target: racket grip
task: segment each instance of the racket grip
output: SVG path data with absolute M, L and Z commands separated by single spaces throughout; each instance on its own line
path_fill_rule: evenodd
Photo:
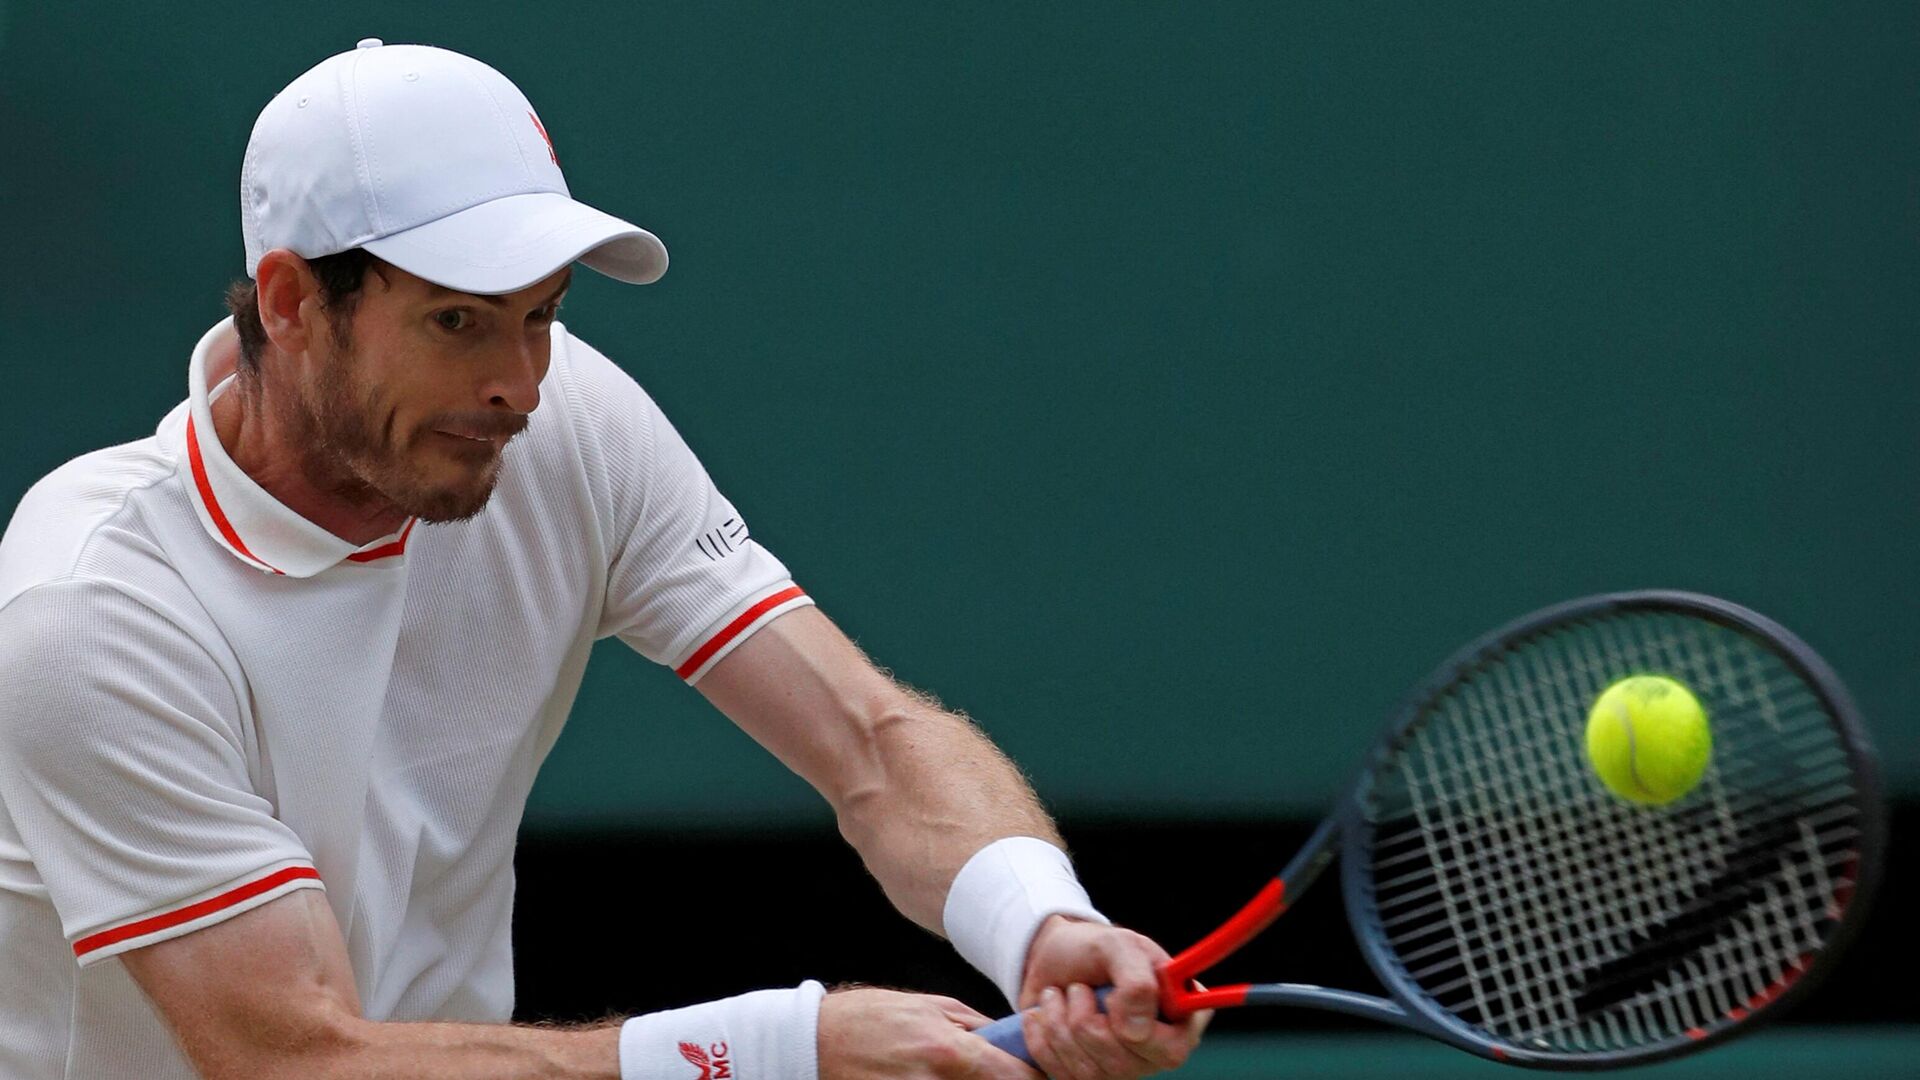
M 987 1040 L 990 1044 L 1030 1065 L 1036 1065 L 1027 1048 L 1020 1013 L 1015 1013 L 978 1028 L 972 1033 Z M 1095 991 L 1097 1006 L 1104 1012 L 1105 1001 L 1113 988 L 1103 987 Z

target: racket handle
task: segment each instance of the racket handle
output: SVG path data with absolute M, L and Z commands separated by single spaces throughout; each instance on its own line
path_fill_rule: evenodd
M 1037 1065 L 1029 1054 L 1025 1041 L 1021 1014 L 1015 1013 L 973 1030 L 974 1034 L 987 1040 L 990 1044 L 1030 1065 Z M 1113 988 L 1103 987 L 1095 991 L 1097 1006 L 1104 1012 L 1105 1001 Z

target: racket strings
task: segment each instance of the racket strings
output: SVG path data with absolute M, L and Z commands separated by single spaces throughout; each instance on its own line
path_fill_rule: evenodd
M 1561 853 L 1545 853 L 1552 862 L 1548 869 L 1559 876 L 1547 884 L 1535 879 L 1515 889 L 1509 896 L 1511 905 L 1525 908 L 1578 895 L 1582 886 L 1591 893 L 1607 888 L 1609 881 Z M 1846 855 L 1828 850 L 1858 839 L 1859 829 L 1846 826 L 1822 832 L 1804 831 L 1803 849 L 1807 859 L 1788 868 L 1789 873 L 1804 869 L 1813 880 L 1812 888 L 1833 896 L 1843 890 L 1831 882 L 1835 872 L 1843 870 L 1850 861 Z M 1423 930 L 1431 934 L 1440 929 L 1429 922 L 1444 902 L 1439 884 L 1430 884 L 1402 894 L 1406 899 L 1424 901 L 1419 907 L 1405 908 L 1396 902 L 1392 915 L 1381 919 L 1381 925 L 1391 932 L 1409 928 L 1409 940 Z M 1751 852 L 1726 864 L 1722 872 L 1738 877 L 1763 872 L 1777 861 L 1776 851 Z M 1457 865 L 1455 869 L 1471 875 L 1495 872 L 1494 859 Z M 1554 940 L 1574 946 L 1593 939 L 1563 927 Z M 1676 915 L 1690 916 L 1691 908 L 1682 907 Z M 1411 960 L 1416 954 L 1403 952 L 1401 958 Z
M 1428 927 L 1424 934 L 1404 934 L 1396 938 L 1400 960 L 1418 982 L 1425 984 L 1442 971 L 1459 967 L 1450 957 L 1458 950 L 1458 939 L 1441 936 L 1434 927 Z M 1613 939 L 1595 933 L 1590 929 L 1576 927 L 1544 942 L 1545 946 L 1577 960 L 1581 954 L 1590 956 L 1613 945 Z M 1695 903 L 1678 913 L 1686 930 L 1697 938 L 1701 925 L 1710 925 L 1727 906 L 1724 897 L 1717 903 Z M 1840 891 L 1830 885 L 1820 863 L 1814 863 L 1815 888 L 1828 895 Z M 1538 890 L 1516 894 L 1513 901 L 1523 909 L 1545 898 Z M 1626 969 L 1627 974 L 1664 969 L 1664 962 L 1657 957 L 1643 965 Z M 1463 977 L 1429 987 L 1436 994 L 1459 987 L 1467 980 Z M 1530 993 L 1542 989 L 1543 983 L 1522 981 L 1511 985 L 1509 989 Z M 1758 871 L 1765 868 L 1765 862 L 1757 860 L 1733 869 Z M 1601 991 L 1593 976 L 1587 980 L 1589 1001 Z M 1429 905 L 1416 914 L 1431 915 L 1440 905 Z M 1424 947 L 1416 947 L 1423 936 L 1434 940 Z M 1391 930 L 1393 923 L 1415 921 L 1404 919 L 1384 922 Z M 1422 967 L 1421 963 L 1439 957 L 1440 962 Z M 1644 944 L 1651 944 L 1651 935 L 1642 935 Z M 1619 969 L 1615 967 L 1615 984 L 1619 982 Z M 1830 911 L 1827 917 L 1837 917 L 1837 911 Z
M 1848 754 L 1817 694 L 1782 660 L 1743 634 L 1702 619 L 1670 613 L 1628 613 L 1561 625 L 1499 655 L 1442 693 L 1398 747 L 1396 759 L 1376 780 L 1369 809 L 1375 828 L 1373 891 L 1380 928 L 1407 976 L 1444 1010 L 1511 1043 L 1572 1052 L 1634 1048 L 1735 1018 L 1781 992 L 1831 932 L 1850 891 L 1861 830 Z M 1668 808 L 1631 806 L 1608 794 L 1588 768 L 1583 751 L 1586 710 L 1607 684 L 1635 672 L 1668 674 L 1692 686 L 1712 715 L 1714 756 L 1698 788 Z
M 1588 992 L 1582 995 L 1574 1004 L 1574 1010 L 1579 1011 L 1591 1008 L 1596 999 L 1590 986 Z M 1731 869 L 1736 876 L 1732 880 L 1739 880 L 1739 871 L 1750 868 L 1739 864 L 1741 860 L 1736 859 Z M 1707 853 L 1712 862 L 1701 862 L 1693 865 L 1707 866 L 1723 860 L 1711 858 L 1716 854 L 1709 849 Z M 1687 865 L 1682 863 L 1670 862 L 1664 864 L 1669 867 Z M 1724 801 L 1716 805 L 1723 811 L 1729 808 Z M 1638 940 L 1634 943 L 1644 949 L 1645 942 Z M 1646 933 L 1634 935 L 1638 938 L 1646 938 Z M 1589 971 L 1589 983 L 1594 974 Z M 1712 886 L 1702 886 L 1710 891 Z M 1722 867 L 1723 871 L 1728 868 Z
M 1392 928 L 1417 920 L 1433 910 L 1431 903 L 1407 911 L 1407 905 L 1439 895 L 1444 882 L 1434 875 L 1425 848 L 1411 847 L 1400 853 L 1375 860 L 1376 891 L 1390 898 L 1377 904 L 1385 927 Z M 1796 822 L 1826 845 L 1859 838 L 1855 808 L 1843 799 L 1845 792 L 1836 788 L 1830 806 L 1800 816 Z M 1570 878 L 1597 888 L 1606 886 L 1591 867 L 1574 860 L 1564 846 L 1549 844 L 1536 854 L 1552 863 L 1557 875 L 1552 883 L 1563 884 Z M 1505 854 L 1495 847 L 1475 843 L 1455 869 L 1468 873 L 1492 873 Z M 1755 870 L 1774 854 L 1770 851 L 1750 851 L 1743 857 L 1715 865 L 1698 863 L 1695 876 L 1707 880 L 1706 871 Z M 1424 841 L 1424 833 L 1410 829 L 1388 844 L 1402 847 L 1401 840 Z M 1846 851 L 1835 851 L 1827 860 L 1838 864 L 1851 857 Z M 1541 895 L 1535 891 L 1521 893 L 1516 899 L 1535 900 Z M 1810 831 L 1828 825 L 1835 826 L 1815 834 Z M 1748 805 L 1757 810 L 1761 803 L 1752 800 Z M 1391 869 L 1397 876 L 1384 876 Z

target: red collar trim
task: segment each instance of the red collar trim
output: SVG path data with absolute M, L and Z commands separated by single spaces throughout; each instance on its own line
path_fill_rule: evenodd
M 192 478 L 210 519 L 226 542 L 240 555 L 277 575 L 284 575 L 284 571 L 255 555 L 242 540 L 218 502 L 207 474 L 199 444 L 194 418 L 189 414 L 186 426 L 186 448 Z M 349 553 L 345 559 L 359 563 L 368 563 L 404 554 L 409 538 L 418 518 L 409 518 L 398 538 L 375 548 Z
M 397 539 L 377 548 L 351 553 L 346 558 L 351 561 L 364 563 L 399 555 L 404 553 L 409 536 L 417 519 L 410 519 Z
M 189 415 L 186 428 L 186 439 L 189 463 L 194 482 L 210 517 L 218 530 L 232 548 L 246 558 L 279 575 L 285 575 L 283 571 L 262 560 L 251 552 L 235 531 L 218 502 L 208 479 L 199 446 L 193 417 Z

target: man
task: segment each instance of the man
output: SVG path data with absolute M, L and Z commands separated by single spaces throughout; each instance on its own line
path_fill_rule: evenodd
M 758 543 L 641 387 L 555 320 L 576 262 L 634 284 L 664 273 L 667 253 L 652 234 L 571 200 L 545 127 L 520 92 L 491 67 L 447 51 L 368 40 L 297 78 L 259 116 L 240 184 L 248 278 L 189 360 L 189 395 L 147 439 L 82 456 L 45 477 L 22 499 L 0 549 L 0 1074 L 10 1078 L 573 1077 L 847 1080 L 870 1076 L 1032 1076 L 1031 1070 L 966 1031 L 988 1019 L 951 999 L 807 983 L 576 1030 L 510 1026 L 513 837 L 537 767 L 565 719 L 593 641 L 613 634 L 682 677 L 831 801 L 841 827 L 900 911 L 953 943 L 1023 1008 L 1030 1050 L 1048 1074 L 1080 1080 L 1137 1076 L 1180 1063 L 1205 1020 L 1174 1026 L 1155 1019 L 1155 944 L 1103 920 L 1077 883 L 1052 826 L 1015 770 L 970 724 L 877 672 Z M 1115 985 L 1103 1015 L 1088 987 Z

